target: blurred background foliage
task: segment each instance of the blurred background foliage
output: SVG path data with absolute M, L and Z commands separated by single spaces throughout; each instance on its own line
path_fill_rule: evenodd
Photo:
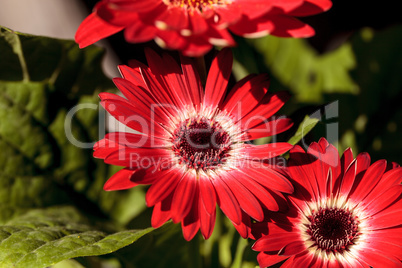
M 296 123 L 301 121 L 306 113 L 321 120 L 318 126 L 307 138 L 316 141 L 321 137 L 339 137 L 338 148 L 342 151 L 348 147 L 352 147 L 355 153 L 364 152 L 369 152 L 373 160 L 384 159 L 401 163 L 402 157 L 400 153 L 402 146 L 402 142 L 399 137 L 401 133 L 402 89 L 402 54 L 400 50 L 402 43 L 402 26 L 398 25 L 381 30 L 376 30 L 366 27 L 357 31 L 346 41 L 336 48 L 325 53 L 318 53 L 306 40 L 296 39 L 283 39 L 270 36 L 254 40 L 238 39 L 239 45 L 235 50 L 237 62 L 234 69 L 236 76 L 241 77 L 251 72 L 267 72 L 271 74 L 271 90 L 288 90 L 293 94 L 293 98 L 284 108 L 285 113 L 290 114 Z M 335 124 L 339 127 L 339 132 L 334 135 L 328 132 L 333 131 Z M 329 108 L 334 110 L 325 112 Z M 331 141 L 336 143 L 337 139 Z
M 62 268 L 85 267 L 246 267 L 256 267 L 256 253 L 250 249 L 252 241 L 242 240 L 224 216 L 218 213 L 216 226 L 212 237 L 205 242 L 200 235 L 188 243 L 182 238 L 180 226 L 169 223 L 157 230 L 149 229 L 152 209 L 146 208 L 144 199 L 145 187 L 137 187 L 128 191 L 106 192 L 102 190 L 104 182 L 119 169 L 92 158 L 91 144 L 104 135 L 105 112 L 98 109 L 98 93 L 102 91 L 115 91 L 114 84 L 102 72 L 101 63 L 105 51 L 93 46 L 81 50 L 72 40 L 61 40 L 15 33 L 10 29 L 0 28 L 0 263 L 0 267 L 51 267 Z M 338 1 L 330 12 L 306 19 L 317 31 L 316 37 L 307 40 L 278 38 L 270 36 L 252 40 L 236 38 L 238 46 L 233 49 L 235 60 L 232 83 L 250 73 L 268 72 L 271 77 L 271 91 L 288 90 L 293 96 L 280 112 L 293 118 L 295 124 L 292 129 L 278 136 L 278 140 L 297 142 L 303 146 L 326 136 L 342 150 L 351 146 L 355 154 L 365 151 L 370 153 L 373 161 L 380 159 L 402 163 L 402 73 L 402 27 L 396 17 L 390 15 L 388 21 L 374 22 L 368 19 L 370 10 L 353 24 L 353 4 L 344 10 L 345 1 Z M 123 64 L 134 58 L 145 63 L 143 51 L 145 46 L 161 51 L 154 43 L 130 45 L 125 43 L 120 34 L 107 39 Z M 70 122 L 72 135 L 77 141 L 88 143 L 88 149 L 78 148 L 67 139 L 65 122 Z M 69 112 L 78 104 L 83 104 L 86 108 L 78 111 L 71 118 Z M 204 57 L 208 65 L 214 55 L 213 51 Z M 85 1 L 90 9 L 96 1 Z

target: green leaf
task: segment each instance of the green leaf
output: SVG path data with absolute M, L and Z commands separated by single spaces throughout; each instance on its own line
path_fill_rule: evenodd
M 0 51 L 2 59 L 0 65 L 0 152 L 0 224 L 30 209 L 63 203 L 69 199 L 76 199 L 75 189 L 80 191 L 84 200 L 91 191 L 91 199 L 95 204 L 103 196 L 102 185 L 109 175 L 110 169 L 92 158 L 91 150 L 77 147 L 66 137 L 66 133 L 71 131 L 72 136 L 80 142 L 91 144 L 98 139 L 98 99 L 94 90 L 113 88 L 112 82 L 101 71 L 101 62 L 104 52 L 95 45 L 81 51 L 74 41 L 48 38 L 18 33 L 6 28 L 0 27 Z M 86 109 L 78 111 L 71 120 L 71 128 L 65 128 L 68 111 L 79 103 L 95 105 L 95 109 Z M 109 204 L 118 204 L 116 200 L 109 195 Z M 114 211 L 111 206 L 108 211 Z M 124 217 L 129 218 L 126 212 Z
M 36 207 L 43 207 L 59 203 L 66 202 L 68 199 L 67 195 L 61 189 L 52 179 L 45 176 L 12 176 L 12 177 L 2 174 L 0 177 L 0 224 L 19 215 L 24 213 L 29 210 Z
M 180 224 L 173 224 L 172 222 L 168 222 L 158 229 L 148 234 L 136 243 L 122 249 L 118 252 L 125 264 L 123 267 L 136 267 L 140 268 L 145 267 L 161 268 L 168 267 L 182 268 L 189 267 L 193 267 L 194 260 L 191 255 L 192 247 L 183 237 Z M 198 243 L 198 235 L 189 243 Z M 133 254 L 134 251 L 138 254 Z
M 55 264 L 63 260 L 84 256 L 102 255 L 110 253 L 128 245 L 134 242 L 144 235 L 154 230 L 151 227 L 143 230 L 128 230 L 110 234 L 95 229 L 89 224 L 88 220 L 75 209 L 71 207 L 65 206 L 45 209 L 32 210 L 25 214 L 12 220 L 5 225 L 0 226 L 0 267 L 35 267 L 40 268 Z
M 9 82 L 11 83 L 0 82 L 0 145 L 10 151 L 10 155 L 3 155 L 7 159 L 0 159 L 0 167 L 3 173 L 10 175 L 34 175 L 51 167 L 54 163 L 54 152 L 52 146 L 52 138 L 46 127 L 43 123 L 45 119 L 41 110 L 42 106 L 38 104 L 38 98 L 42 97 L 46 91 L 46 85 L 26 82 L 21 83 Z M 32 112 L 34 108 L 39 108 L 37 113 Z M 33 91 L 37 94 L 29 93 Z
M 294 145 L 301 141 L 316 125 L 320 120 L 316 118 L 312 118 L 307 115 L 306 115 L 304 119 L 300 124 L 296 132 L 287 142 L 293 145 Z
M 238 61 L 235 65 L 235 73 L 238 77 L 242 77 L 248 73 L 259 72 L 261 66 L 268 68 L 270 72 L 279 80 L 281 84 L 290 89 L 294 93 L 294 97 L 300 102 L 318 103 L 323 101 L 324 94 L 335 93 L 358 94 L 358 88 L 356 84 L 350 76 L 349 72 L 356 67 L 356 63 L 351 44 L 346 43 L 335 50 L 325 54 L 320 55 L 312 49 L 304 39 L 280 38 L 272 36 L 267 36 L 259 39 L 248 39 L 247 42 L 240 40 L 241 45 L 235 49 L 235 56 Z
M 95 46 L 91 46 L 81 50 L 74 41 L 68 40 L 56 39 L 19 33 L 9 29 L 0 26 L 0 48 L 2 59 L 0 63 L 0 80 L 17 81 L 25 81 L 48 82 L 54 85 L 54 90 L 59 90 L 69 99 L 75 98 L 84 94 L 91 94 L 97 89 L 108 89 L 114 87 L 112 82 L 103 74 L 101 64 L 104 53 L 102 49 Z
M 84 268 L 86 267 L 82 265 L 78 262 L 74 260 L 64 260 L 52 266 L 52 268 Z

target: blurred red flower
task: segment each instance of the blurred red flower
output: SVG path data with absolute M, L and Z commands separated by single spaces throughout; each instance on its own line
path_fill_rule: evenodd
M 101 0 L 95 7 L 93 13 L 84 20 L 77 31 L 75 39 L 81 48 L 92 44 L 101 39 L 123 30 L 126 41 L 133 43 L 144 42 L 154 40 L 162 47 L 179 50 L 186 56 L 200 56 L 209 51 L 213 45 L 224 46 L 234 46 L 235 43 L 229 32 L 246 37 L 260 37 L 269 34 L 284 37 L 309 37 L 315 34 L 311 27 L 294 17 L 308 16 L 328 10 L 332 4 L 330 0 L 288 0 L 284 1 L 270 0 L 141 0 Z
M 294 195 L 290 195 L 290 210 L 285 214 L 276 213 L 269 222 L 255 224 L 253 233 L 265 233 L 253 246 L 254 250 L 261 251 L 257 258 L 261 267 L 267 267 L 286 260 L 281 267 L 401 267 L 402 253 L 402 201 L 402 168 L 394 163 L 389 164 L 383 159 L 370 165 L 370 156 L 366 153 L 361 153 L 354 160 L 351 149 L 347 149 L 340 159 L 337 149 L 322 138 L 319 143 L 312 143 L 306 152 L 297 146 L 290 151 L 289 166 L 289 175 L 295 187 Z
M 115 78 L 114 82 L 126 98 L 110 93 L 100 93 L 101 103 L 106 110 L 119 121 L 142 134 L 118 132 L 108 134 L 94 146 L 94 157 L 101 158 L 107 163 L 126 167 L 108 179 L 104 187 L 105 190 L 119 190 L 131 188 L 139 184 L 150 184 L 146 197 L 147 206 L 154 206 L 152 218 L 152 227 L 158 227 L 171 218 L 176 223 L 181 222 L 184 238 L 191 240 L 200 228 L 205 239 L 210 236 L 215 225 L 216 203 L 235 225 L 251 221 L 250 217 L 261 221 L 264 217 L 263 209 L 277 211 L 285 201 L 282 193 L 293 193 L 293 187 L 285 176 L 266 165 L 263 160 L 275 157 L 289 150 L 293 146 L 284 142 L 257 145 L 247 144 L 243 142 L 277 134 L 290 128 L 292 124 L 289 119 L 273 117 L 289 97 L 288 92 L 268 93 L 268 79 L 266 75 L 250 75 L 238 82 L 226 97 L 226 90 L 232 66 L 232 55 L 229 49 L 223 49 L 212 62 L 204 90 L 192 59 L 182 57 L 180 67 L 173 58 L 166 54 L 161 57 L 151 50 L 145 50 L 149 67 L 135 61 L 133 67 L 119 66 L 123 78 Z M 247 237 L 248 234 L 243 232 L 242 236 Z

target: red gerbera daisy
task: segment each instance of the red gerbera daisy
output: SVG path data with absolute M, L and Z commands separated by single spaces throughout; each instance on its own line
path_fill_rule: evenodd
M 272 158 L 289 150 L 292 146 L 287 143 L 273 143 L 255 146 L 243 142 L 283 132 L 293 124 L 289 119 L 272 117 L 283 105 L 289 96 L 287 92 L 269 93 L 267 75 L 251 75 L 238 82 L 225 98 L 226 90 L 232 66 L 232 55 L 229 49 L 223 49 L 214 59 L 208 75 L 204 93 L 192 59 L 181 57 L 181 67 L 167 53 L 161 57 L 151 50 L 145 50 L 149 67 L 137 62 L 131 67 L 119 66 L 123 78 L 115 78 L 114 82 L 126 98 L 110 93 L 100 93 L 101 103 L 105 109 L 119 121 L 142 134 L 124 133 L 120 132 L 108 134 L 94 146 L 94 157 L 103 158 L 106 163 L 126 167 L 109 179 L 104 186 L 104 190 L 118 190 L 130 188 L 140 184 L 151 184 L 146 195 L 147 206 L 154 206 L 152 218 L 152 227 L 158 227 L 171 218 L 176 223 L 181 221 L 184 237 L 189 241 L 200 228 L 205 239 L 211 235 L 215 223 L 216 203 L 234 224 L 239 225 L 250 220 L 250 216 L 258 221 L 263 219 L 263 208 L 278 210 L 278 204 L 283 198 L 282 193 L 293 193 L 293 185 L 281 174 L 259 162 L 263 159 Z
M 134 0 L 102 0 L 94 7 L 94 12 L 83 21 L 76 33 L 76 41 L 81 47 L 85 47 L 101 39 L 111 35 L 124 29 L 125 40 L 134 43 L 149 41 L 153 39 L 161 46 L 182 51 L 184 55 L 195 56 L 204 54 L 211 49 L 212 45 L 227 46 L 236 45 L 228 30 L 238 35 L 249 37 L 258 37 L 270 34 L 283 37 L 308 37 L 314 35 L 314 30 L 310 26 L 293 17 L 313 15 L 329 9 L 332 4 L 330 0 L 288 0 L 284 1 L 266 0 Z
M 366 153 L 361 153 L 354 160 L 351 149 L 346 150 L 341 159 L 335 147 L 329 144 L 324 138 L 318 143 L 311 144 L 306 154 L 298 145 L 290 151 L 289 166 L 289 174 L 295 186 L 295 192 L 290 197 L 291 204 L 289 214 L 273 217 L 272 221 L 264 224 L 269 233 L 257 240 L 252 249 L 260 252 L 258 256 L 258 261 L 261 267 L 267 267 L 284 260 L 282 267 L 371 267 L 379 268 L 402 267 L 402 201 L 402 168 L 395 163 L 389 164 L 384 160 L 380 160 L 370 165 L 370 156 Z M 257 223 L 255 232 L 262 231 L 263 225 Z

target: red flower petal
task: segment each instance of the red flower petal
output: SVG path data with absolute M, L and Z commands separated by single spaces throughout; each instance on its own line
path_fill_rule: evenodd
M 190 35 L 199 35 L 207 31 L 208 27 L 209 27 L 208 24 L 205 19 L 200 13 L 198 10 L 194 10 L 193 12 L 189 14 L 188 18 L 189 22 L 189 27 Z
M 265 13 L 268 13 L 275 5 L 277 1 L 255 0 L 237 0 L 236 3 L 236 9 L 240 10 L 242 12 L 237 12 L 237 13 L 246 15 L 248 18 L 253 19 L 259 17 Z M 300 0 L 293 0 L 289 1 L 282 1 L 284 4 L 289 3 L 296 4 L 296 6 L 300 4 Z
M 241 224 L 241 210 L 238 202 L 233 194 L 226 184 L 219 179 L 213 179 L 215 180 L 211 180 L 216 190 L 216 191 L 218 198 L 218 204 L 227 217 L 232 221 L 237 224 Z
M 276 198 L 273 198 L 271 194 L 262 188 L 260 184 L 259 184 L 254 180 L 245 174 L 242 174 L 242 172 L 238 172 L 238 174 L 236 174 L 236 179 L 245 187 L 252 193 L 253 193 L 258 200 L 267 208 L 272 211 L 278 211 L 279 207 L 275 199 Z
M 99 158 L 103 159 L 105 158 L 110 154 L 115 151 L 126 148 L 126 147 L 115 142 L 111 140 L 107 139 L 103 139 L 95 143 L 94 147 L 94 151 L 93 155 L 95 158 Z
M 401 253 L 402 251 L 402 247 L 399 243 L 395 244 L 391 243 L 387 241 L 386 242 L 379 240 L 377 240 L 370 243 L 369 242 L 370 248 L 371 249 L 375 250 L 379 253 L 382 253 L 391 257 L 395 260 L 399 260 L 401 265 L 402 259 Z
M 207 32 L 204 34 L 208 37 L 204 37 L 211 45 L 227 47 L 234 46 L 236 44 L 232 36 L 226 28 L 222 29 L 218 26 L 214 27 L 209 27 Z
M 372 190 L 366 197 L 365 200 L 370 200 L 375 199 L 380 195 L 387 189 L 391 187 L 402 183 L 402 168 L 398 168 L 388 171 L 383 175 L 381 180 L 378 184 L 378 186 L 373 189 Z
M 163 100 L 167 101 L 167 103 L 174 104 L 174 109 L 183 109 L 185 105 L 190 104 L 190 100 L 186 98 L 183 81 L 181 79 L 182 74 L 180 69 L 176 62 L 168 56 L 166 54 L 163 59 L 155 52 L 149 49 L 145 50 L 149 67 L 158 83 L 153 82 L 153 93 L 157 90 L 165 94 L 158 94 L 159 96 L 163 96 Z M 163 88 L 163 90 L 159 89 Z
M 262 100 L 260 101 L 260 105 L 255 108 L 254 110 L 238 120 L 237 122 L 241 122 L 245 129 L 251 129 L 255 127 L 268 121 L 267 119 L 273 115 L 283 106 L 285 102 L 289 100 L 290 95 L 287 91 L 277 92 L 272 94 L 270 93 L 266 94 Z
M 255 38 L 264 36 L 270 34 L 281 37 L 287 37 L 304 38 L 313 36 L 315 32 L 313 28 L 306 24 L 295 18 L 286 16 L 278 15 L 271 15 L 268 19 L 263 16 L 259 18 L 254 20 L 250 20 L 244 16 L 239 22 L 234 25 L 230 26 L 229 29 L 236 34 L 242 36 L 249 38 Z
M 347 196 L 353 185 L 356 175 L 357 158 L 349 167 L 345 173 L 341 182 L 340 191 L 340 195 L 343 196 Z
M 264 214 L 262 209 L 256 197 L 234 177 L 230 173 L 226 175 L 221 175 L 220 177 L 226 184 L 234 195 L 236 199 L 237 199 L 242 210 L 252 217 L 258 221 L 262 221 L 264 218 Z
M 263 252 L 260 252 L 257 257 L 257 261 L 258 261 L 260 267 L 269 267 L 282 261 L 290 257 L 287 256 L 285 256 L 273 255 L 267 254 Z
M 224 109 L 235 116 L 239 119 L 246 115 L 255 108 L 268 91 L 269 83 L 269 77 L 265 74 L 254 76 L 248 76 L 242 80 L 237 83 L 232 89 L 226 98 L 227 100 L 223 105 L 223 109 Z M 236 115 L 240 109 L 241 114 L 237 116 Z
M 390 205 L 394 202 L 401 199 L 402 195 L 402 185 L 394 185 L 394 186 L 384 191 L 376 197 L 371 199 L 369 199 L 369 200 L 366 204 L 362 205 L 365 206 L 367 210 L 371 212 L 371 214 L 374 214 L 380 211 L 381 211 Z
M 402 228 L 388 228 L 386 229 L 382 229 L 374 230 L 371 232 L 370 233 L 370 238 L 373 239 L 378 239 L 381 241 L 387 241 L 387 242 L 395 244 L 399 244 L 400 242 L 400 238 L 402 235 Z
M 244 150 L 247 155 L 246 158 L 256 160 L 267 159 L 275 157 L 280 155 L 290 150 L 290 149 L 294 146 L 286 142 L 276 142 L 278 143 L 273 143 L 261 145 L 253 146 L 247 146 Z
M 199 76 L 198 72 L 195 71 L 196 69 L 194 61 L 190 58 L 181 56 L 181 67 L 183 72 L 184 78 L 186 82 L 186 87 L 187 91 L 190 95 L 190 97 L 194 106 L 198 106 L 199 107 L 202 102 L 203 96 L 203 90 L 200 77 Z
M 144 12 L 149 11 L 160 5 L 161 5 L 161 1 L 157 0 L 149 0 L 145 1 L 139 0 L 108 0 L 110 8 L 111 8 L 130 11 L 134 12 Z
M 278 251 L 280 250 L 287 245 L 300 240 L 298 236 L 293 233 L 285 232 L 281 233 L 277 233 L 266 236 L 256 241 L 252 247 L 253 250 L 260 251 Z
M 129 62 L 131 63 L 130 67 L 125 65 L 119 65 L 118 68 L 123 78 L 127 80 L 138 87 L 139 88 L 147 88 L 147 87 L 143 79 L 140 69 L 142 68 L 146 68 L 146 66 L 139 62 L 134 60 Z M 131 92 L 122 92 L 125 97 L 129 99 L 131 99 L 125 94 L 131 95 L 134 93 L 130 91 Z
M 232 68 L 232 62 L 233 60 L 231 51 L 228 49 L 222 49 L 214 59 L 211 65 L 208 75 L 206 83 L 204 100 L 203 102 L 206 107 L 215 107 L 219 106 L 223 96 L 224 96 L 231 72 Z
M 254 140 L 260 138 L 271 136 L 281 133 L 287 130 L 293 126 L 293 123 L 291 119 L 287 118 L 278 118 L 280 119 L 275 119 L 265 122 L 258 126 L 251 129 L 247 130 L 247 135 L 245 135 L 242 139 L 243 141 Z
M 130 133 L 120 132 L 112 132 L 114 133 L 109 133 L 105 135 L 105 139 L 116 142 L 122 145 L 133 148 L 145 147 L 146 148 L 159 148 L 166 147 L 166 145 L 167 141 L 154 137 L 141 134 Z
M 166 133 L 164 129 L 158 124 L 151 119 L 152 114 L 151 110 L 145 111 L 132 106 L 131 104 L 124 99 L 115 97 L 116 98 L 112 98 L 102 99 L 101 104 L 110 114 L 120 122 L 129 127 L 141 133 L 154 135 L 159 137 L 163 137 Z
M 196 35 L 186 38 L 190 40 L 188 40 L 183 42 L 183 46 L 181 47 L 182 51 L 183 56 L 194 57 L 199 57 L 203 55 L 209 51 L 213 46 L 208 40 L 203 38 L 203 35 Z
M 366 248 L 362 249 L 360 254 L 359 254 L 358 258 L 365 262 L 366 264 L 372 267 L 381 268 L 394 268 L 401 267 L 401 262 L 394 258 L 383 254 L 379 254 L 377 251 Z
M 183 174 L 177 170 L 175 170 L 171 169 L 170 172 L 167 172 L 161 176 L 159 180 L 158 180 L 153 184 L 151 186 L 148 190 L 146 194 L 146 202 L 149 207 L 153 206 L 157 203 L 160 202 L 168 196 L 175 188 L 179 182 Z
M 163 149 L 147 148 L 131 148 L 127 147 L 122 149 L 116 150 L 107 155 L 103 162 L 114 165 L 130 167 L 131 168 L 139 168 L 150 167 L 162 162 L 167 162 L 171 157 L 171 152 L 167 150 Z
M 244 169 L 243 172 L 247 175 L 254 180 L 267 188 L 276 191 L 287 193 L 293 193 L 294 189 L 292 184 L 288 180 L 288 179 L 281 174 L 269 168 L 255 167 L 251 166 L 251 168 Z
M 189 28 L 189 24 L 188 15 L 187 13 L 183 11 L 181 7 L 172 7 L 168 8 L 161 14 L 156 18 L 155 19 L 155 24 L 158 25 L 162 25 L 158 27 L 162 30 L 167 30 L 165 29 L 171 30 L 178 31 Z
M 200 227 L 199 214 L 198 209 L 199 207 L 198 202 L 199 200 L 198 191 L 196 191 L 192 203 L 188 204 L 192 208 L 188 214 L 183 220 L 181 225 L 182 227 L 183 237 L 188 241 L 190 241 L 196 234 Z
M 166 78 L 165 81 L 171 90 L 171 94 L 177 98 L 178 105 L 181 105 L 181 107 L 190 106 L 194 103 L 191 97 L 191 94 L 194 89 L 190 88 L 188 84 L 187 85 L 186 75 L 183 75 L 182 71 L 180 67 L 173 58 L 166 54 L 164 54 L 162 58 L 166 69 L 167 67 L 170 71 L 165 74 Z M 197 87 L 194 88 L 197 89 Z M 193 86 L 195 85 L 190 85 Z
M 314 255 L 307 251 L 305 251 L 301 253 L 294 256 L 294 261 L 293 259 L 292 263 L 298 266 L 299 267 L 312 267 L 314 262 Z
M 160 227 L 167 221 L 171 218 L 171 214 L 170 210 L 172 201 L 172 198 L 173 194 L 170 194 L 167 198 L 163 199 L 160 203 L 155 204 L 152 214 L 151 220 L 151 224 L 153 228 L 158 228 Z
M 381 229 L 393 227 L 400 225 L 402 221 L 402 203 L 400 198 L 398 201 L 389 207 L 382 211 L 378 213 L 373 215 L 371 219 L 368 221 L 371 221 L 373 226 L 372 229 Z
M 112 25 L 124 27 L 133 23 L 138 23 L 138 16 L 137 14 L 126 9 L 119 8 L 115 8 L 118 6 L 111 4 L 100 1 L 94 8 L 94 13 L 102 19 Z
M 168 167 L 164 167 L 163 169 L 156 167 L 158 166 L 153 166 L 149 168 L 145 168 L 139 169 L 135 172 L 131 178 L 132 181 L 139 184 L 151 184 L 158 180 L 160 179 L 158 178 L 164 177 L 167 173 L 171 172 L 170 168 L 174 165 L 173 164 Z
M 295 255 L 304 251 L 305 249 L 306 251 L 306 247 L 304 243 L 305 242 L 298 240 L 300 241 L 295 241 L 291 242 L 283 247 L 278 253 L 278 255 L 282 255 L 287 256 Z
M 216 210 L 216 195 L 213 184 L 211 182 L 209 178 L 205 178 L 201 177 L 198 179 L 200 180 L 199 184 L 200 190 L 200 198 L 206 210 L 209 214 L 213 214 Z
M 159 104 L 164 105 L 175 105 L 177 104 L 175 96 L 169 95 L 170 91 L 163 82 L 161 84 L 159 69 L 152 69 L 152 73 L 150 68 L 146 68 L 140 70 L 142 74 L 145 82 L 152 95 L 154 96 L 157 102 L 155 105 Z M 149 61 L 149 65 L 155 67 L 156 64 L 161 63 L 159 56 L 147 49 L 145 50 L 147 59 Z
M 198 190 L 198 182 L 194 176 L 188 172 L 184 174 L 184 175 L 176 187 L 173 198 L 172 205 L 172 218 L 175 223 L 180 222 L 189 212 L 193 208 L 189 204 L 193 203 L 194 196 Z
M 364 183 L 364 187 L 360 187 L 359 188 L 357 184 L 355 191 L 354 190 L 350 196 L 351 200 L 355 200 L 358 202 L 366 197 L 378 183 L 381 179 L 383 175 L 387 165 L 387 163 L 385 160 L 381 160 L 374 163 L 373 165 L 369 166 L 369 160 L 362 165 L 368 170 L 364 173 L 364 175 L 361 179 Z M 359 155 L 356 161 L 359 161 L 360 160 Z M 368 158 L 364 155 L 366 160 Z M 360 183 L 358 184 L 361 186 Z
M 159 46 L 163 47 L 161 48 L 166 48 L 175 50 L 179 50 L 183 51 L 188 45 L 188 40 L 179 33 L 173 30 L 159 30 L 155 39 Z M 183 52 L 184 55 L 188 55 L 187 54 Z
M 309 16 L 317 14 L 326 11 L 332 7 L 332 2 L 329 0 L 304 0 L 304 3 L 300 6 L 295 9 L 294 9 L 288 13 L 289 15 L 298 17 L 305 16 Z
M 103 20 L 94 13 L 90 14 L 80 25 L 75 35 L 75 40 L 79 45 L 80 49 L 86 47 L 104 38 L 114 34 L 124 29 L 124 27 L 116 26 L 112 25 L 107 22 Z
M 199 209 L 200 229 L 202 234 L 204 238 L 204 239 L 208 239 L 212 234 L 214 228 L 216 217 L 216 212 L 215 207 L 211 214 L 207 210 L 207 209 L 204 204 L 205 204 L 204 198 L 200 197 L 202 196 L 200 195 L 199 205 Z
M 325 179 L 327 178 L 328 174 L 330 168 L 337 168 L 339 165 L 339 156 L 338 152 L 335 148 L 330 146 L 326 142 L 323 143 L 321 138 L 320 144 L 313 142 L 309 147 L 307 151 L 312 157 L 310 157 L 311 164 L 310 166 L 312 170 L 318 187 L 318 191 L 321 197 L 325 197 L 326 195 L 327 188 Z
M 215 23 L 219 28 L 223 28 L 226 27 L 231 24 L 235 23 L 241 18 L 242 12 L 239 12 L 238 6 L 233 4 L 231 5 L 226 6 L 228 7 L 217 8 L 213 11 L 215 11 L 214 19 L 213 17 Z
M 248 215 L 243 211 L 242 212 L 242 220 L 240 224 L 237 224 L 232 221 L 232 223 L 235 228 L 241 237 L 246 239 L 246 238 L 250 237 L 250 232 L 251 220 L 250 216 Z
M 132 23 L 128 26 L 125 28 L 124 35 L 126 41 L 132 43 L 140 43 L 149 41 L 154 39 L 157 35 L 159 31 L 154 25 L 147 25 L 143 23 L 138 18 L 138 20 Z
M 155 107 L 159 102 L 153 97 L 143 88 L 135 86 L 134 84 L 125 79 L 119 78 L 114 78 L 113 81 L 122 93 L 128 98 L 129 102 L 126 106 L 130 109 L 133 109 L 132 106 L 141 111 L 141 114 L 148 113 L 147 120 L 149 117 L 153 117 L 153 121 L 164 122 L 170 119 L 169 117 L 172 116 L 171 109 L 165 109 L 168 107 L 162 107 L 156 110 Z M 107 99 L 104 97 L 104 93 L 100 94 L 102 100 Z M 122 98 L 115 99 L 121 101 Z M 120 105 L 118 108 L 120 109 Z M 107 97 L 110 98 L 110 96 Z
M 341 158 L 342 176 L 343 176 L 345 171 L 346 171 L 349 166 L 353 161 L 354 160 L 353 155 L 351 148 L 347 148 L 349 149 L 346 149 Z M 367 160 L 367 158 L 364 160 L 365 164 L 368 160 L 369 163 L 370 161 L 369 157 Z M 362 160 L 358 162 L 360 162 L 364 159 L 362 157 Z M 359 165 L 360 167 L 360 164 Z
M 132 188 L 138 185 L 138 184 L 130 180 L 131 177 L 135 171 L 135 170 L 124 168 L 116 173 L 110 178 L 108 180 L 105 184 L 103 188 L 103 189 L 107 191 L 122 190 Z
M 303 38 L 312 37 L 315 33 L 314 29 L 310 26 L 299 20 L 295 18 L 282 16 L 276 16 L 271 18 L 272 22 L 274 26 L 273 30 L 270 32 L 271 34 L 280 37 L 286 37 Z M 264 27 L 267 23 L 259 25 L 259 27 Z

